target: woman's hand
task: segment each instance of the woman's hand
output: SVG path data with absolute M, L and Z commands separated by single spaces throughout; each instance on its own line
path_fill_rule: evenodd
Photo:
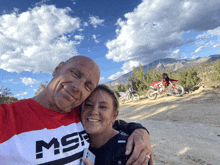
M 89 159 L 84 157 L 83 156 L 82 160 L 85 164 L 86 165 L 93 165 Z

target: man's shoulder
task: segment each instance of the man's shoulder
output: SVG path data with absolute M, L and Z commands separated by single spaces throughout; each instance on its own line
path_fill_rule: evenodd
M 8 103 L 4 103 L 0 104 L 1 107 L 8 107 L 18 105 L 24 105 L 26 103 L 32 102 L 32 99 L 28 98 L 30 99 L 25 99 L 16 101 L 9 104 Z

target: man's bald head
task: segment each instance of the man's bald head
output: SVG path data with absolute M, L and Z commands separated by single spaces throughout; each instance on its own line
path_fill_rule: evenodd
M 65 62 L 64 61 L 64 65 L 68 64 L 69 63 L 74 63 L 76 65 L 82 63 L 82 62 L 87 65 L 93 68 L 93 69 L 89 71 L 93 71 L 96 72 L 99 76 L 98 82 L 100 78 L 100 71 L 99 67 L 95 61 L 88 57 L 80 55 L 78 55 L 73 57 L 72 57 Z

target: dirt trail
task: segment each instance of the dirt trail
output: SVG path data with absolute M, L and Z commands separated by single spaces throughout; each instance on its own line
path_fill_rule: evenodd
M 120 113 L 119 118 L 128 121 L 133 121 L 138 122 L 145 126 L 150 132 L 152 148 L 154 152 L 154 164 L 157 165 L 220 165 L 220 91 L 200 87 L 197 91 L 189 94 L 186 94 L 182 97 L 165 96 L 167 97 L 160 96 L 155 100 L 151 100 L 144 98 L 137 102 L 127 101 L 122 105 L 120 105 Z

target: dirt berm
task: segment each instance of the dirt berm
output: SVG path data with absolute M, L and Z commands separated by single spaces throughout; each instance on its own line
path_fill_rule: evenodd
M 150 133 L 151 142 L 154 153 L 154 165 L 220 165 L 220 91 L 201 87 L 198 90 L 188 94 L 185 94 L 181 97 L 177 97 L 162 95 L 155 100 L 150 100 L 143 96 L 138 102 L 126 101 L 124 104 L 120 105 L 120 109 L 119 118 L 130 122 L 132 121 L 140 123 L 148 129 Z

